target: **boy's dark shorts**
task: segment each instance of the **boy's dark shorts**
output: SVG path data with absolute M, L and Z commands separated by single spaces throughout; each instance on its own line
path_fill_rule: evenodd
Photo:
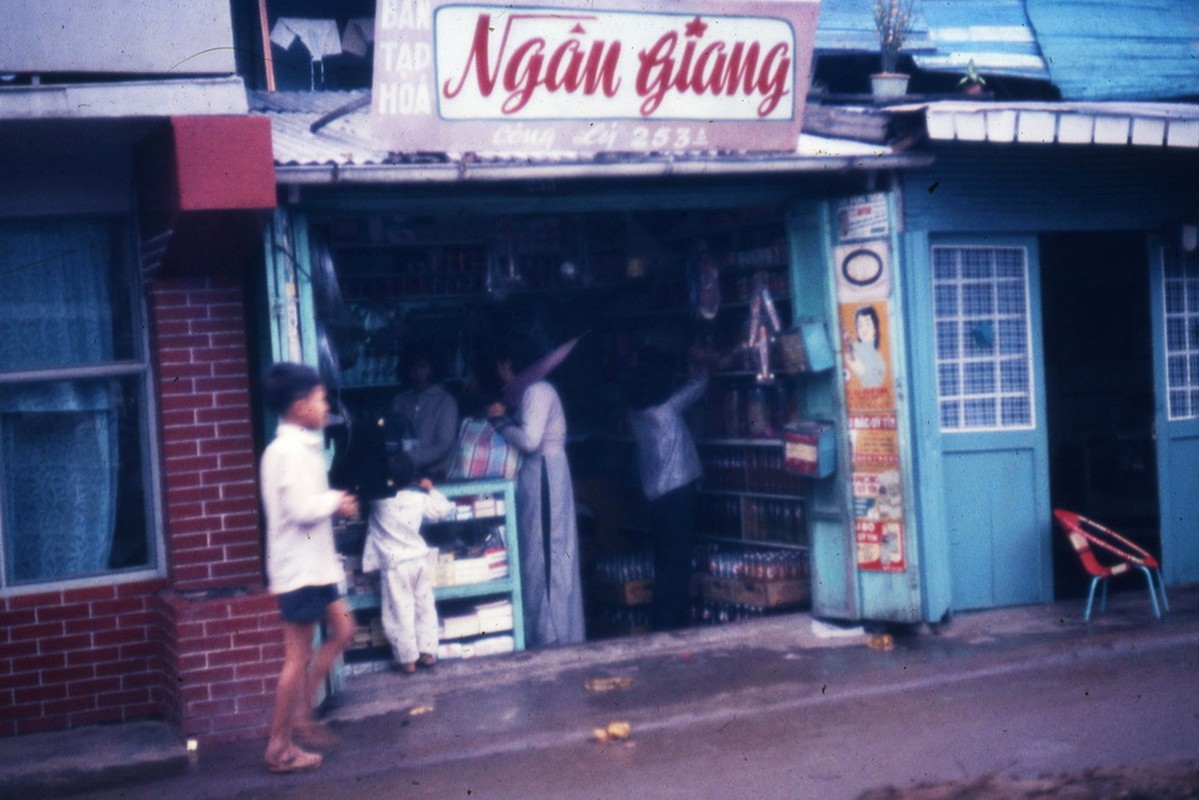
M 311 623 L 323 620 L 328 606 L 338 599 L 340 595 L 336 584 L 316 586 L 308 586 L 277 595 L 277 601 L 284 621 L 295 623 Z

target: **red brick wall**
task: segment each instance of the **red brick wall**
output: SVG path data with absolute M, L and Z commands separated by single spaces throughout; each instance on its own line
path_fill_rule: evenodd
M 276 679 L 282 663 L 283 647 L 276 604 L 273 596 L 260 591 L 255 593 L 228 597 L 187 598 L 175 593 L 166 594 L 165 603 L 170 633 L 166 647 L 175 672 L 171 719 L 185 735 L 205 741 L 221 741 L 249 738 L 264 738 L 268 731 Z
M 255 457 L 252 429 L 244 294 L 238 274 L 158 279 L 150 291 L 157 359 L 169 566 L 174 587 L 181 592 L 261 584 L 263 571 L 259 528 Z
M 282 641 L 274 599 L 264 591 L 247 349 L 246 298 L 238 274 L 221 274 L 202 277 L 159 277 L 150 288 L 152 342 L 156 352 L 168 580 L 74 589 L 0 598 L 0 736 L 152 717 L 173 720 L 185 734 L 210 741 L 266 735 L 276 678 L 282 664 Z
M 186 735 L 210 741 L 263 736 L 267 732 L 276 677 L 282 665 L 282 638 L 274 599 L 263 588 L 263 555 L 260 535 L 256 459 L 253 438 L 245 309 L 247 304 L 241 275 L 219 273 L 198 277 L 158 276 L 150 292 L 158 373 L 168 563 L 173 591 L 164 595 L 171 691 L 168 714 Z
M 168 711 L 166 620 L 157 597 L 163 583 L 152 581 L 15 596 L 0 599 L 0 735 L 13 735 L 85 725 L 163 716 Z

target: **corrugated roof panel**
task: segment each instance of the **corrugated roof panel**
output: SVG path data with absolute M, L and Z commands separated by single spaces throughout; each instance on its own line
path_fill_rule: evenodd
M 364 109 L 331 121 L 316 132 L 311 132 L 311 125 L 323 115 L 343 106 L 351 94 L 360 97 L 366 93 L 336 93 L 341 98 L 330 98 L 326 92 L 280 92 L 271 94 L 257 93 L 252 97 L 252 111 L 265 114 L 271 119 L 273 147 L 276 165 L 363 165 L 387 163 L 388 150 L 374 146 L 370 136 L 369 112 Z
M 1066 100 L 1150 100 L 1199 95 L 1199 10 L 1193 0 L 1026 0 L 1028 16 L 1048 65 L 1051 79 Z
M 267 116 L 271 121 L 275 163 L 282 168 L 332 167 L 335 172 L 362 167 L 386 169 L 429 163 L 447 169 L 460 161 L 455 154 L 397 154 L 375 145 L 371 137 L 369 108 L 359 103 L 369 92 L 250 92 L 250 112 Z M 679 156 L 676 164 L 706 165 L 712 173 L 725 169 L 744 169 L 757 163 L 763 169 L 789 165 L 817 169 L 826 161 L 834 166 L 861 161 L 865 164 L 893 157 L 900 162 L 906 157 L 886 145 L 831 137 L 802 134 L 792 154 L 727 153 L 716 155 Z M 608 158 L 569 152 L 553 152 L 528 155 L 489 153 L 471 154 L 471 164 L 523 164 L 531 166 L 575 165 L 590 169 L 631 159 L 627 154 Z M 329 120 L 313 132 L 312 125 L 323 117 Z M 665 164 L 671 159 L 646 155 Z M 352 109 L 338 116 L 334 111 Z
M 1048 80 L 1049 74 L 1024 8 L 1024 0 L 970 0 L 970 2 L 925 2 L 923 11 L 936 52 L 915 54 L 916 65 L 924 70 L 964 73 L 970 61 L 974 61 L 980 73 Z

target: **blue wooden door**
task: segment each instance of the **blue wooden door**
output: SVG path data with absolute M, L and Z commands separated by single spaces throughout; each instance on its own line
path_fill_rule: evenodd
M 1188 252 L 1176 244 L 1153 240 L 1150 245 L 1151 293 L 1156 384 L 1155 425 L 1161 518 L 1161 547 L 1163 577 L 1169 585 L 1199 581 L 1199 251 Z
M 965 610 L 1051 601 L 1052 593 L 1048 459 L 1040 321 L 1039 268 L 1035 238 L 989 236 L 984 239 L 934 239 L 930 242 L 931 312 L 940 447 L 944 488 L 944 517 L 952 609 Z

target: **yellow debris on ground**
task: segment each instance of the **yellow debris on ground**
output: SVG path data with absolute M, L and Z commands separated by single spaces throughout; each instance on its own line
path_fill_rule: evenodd
M 592 734 L 593 738 L 598 742 L 621 741 L 628 740 L 631 735 L 631 723 L 620 721 L 609 723 L 606 727 L 593 729 Z
M 598 678 L 590 678 L 584 684 L 586 689 L 590 691 L 602 692 L 609 691 L 616 689 L 627 689 L 632 683 L 632 679 L 627 677 L 602 677 Z

